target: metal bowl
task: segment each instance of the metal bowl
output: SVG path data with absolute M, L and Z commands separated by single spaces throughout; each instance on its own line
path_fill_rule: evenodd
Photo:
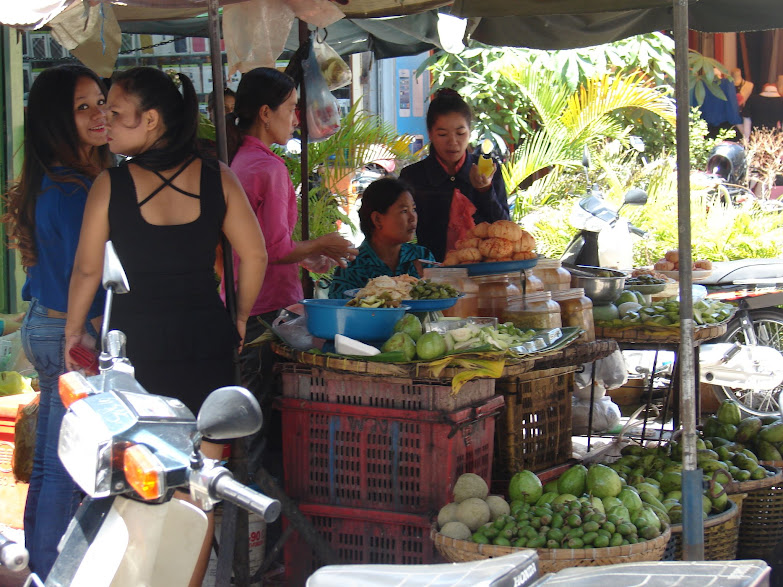
M 621 272 L 604 268 L 581 266 L 578 268 L 590 272 L 600 272 L 602 276 L 596 276 L 578 275 L 572 274 L 571 279 L 571 288 L 583 288 L 586 296 L 592 300 L 594 304 L 605 304 L 613 302 L 620 294 L 624 288 L 626 275 Z M 612 276 L 603 276 L 608 274 Z

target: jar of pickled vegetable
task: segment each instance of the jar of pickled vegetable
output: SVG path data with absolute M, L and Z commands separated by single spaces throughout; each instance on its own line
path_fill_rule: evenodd
M 577 339 L 583 342 L 590 342 L 595 340 L 595 333 L 593 315 L 592 311 L 593 305 L 591 299 L 585 296 L 583 288 L 571 288 L 571 289 L 551 292 L 553 299 L 559 304 L 561 312 L 561 320 L 563 326 L 577 327 L 584 330 L 583 334 Z
M 552 298 L 551 291 L 529 293 L 524 296 L 518 296 L 510 299 L 500 319 L 504 322 L 510 321 L 517 327 L 523 329 L 549 329 L 562 327 L 560 307 Z
M 446 283 L 451 285 L 459 292 L 463 294 L 457 301 L 455 305 L 448 309 L 442 310 L 442 314 L 447 317 L 463 317 L 476 316 L 478 311 L 478 295 L 479 289 L 478 285 L 469 278 L 467 269 L 461 268 L 428 267 L 423 269 L 423 278 L 427 279 L 440 283 Z
M 570 289 L 571 274 L 568 270 L 562 267 L 561 261 L 557 259 L 539 258 L 536 265 L 530 270 L 532 274 L 541 280 L 543 284 L 543 289 L 549 291 L 558 291 Z
M 477 316 L 495 317 L 502 321 L 502 315 L 507 306 L 510 299 L 521 295 L 519 276 L 517 272 L 508 274 L 499 274 L 480 276 L 474 276 L 470 278 L 478 288 L 477 301 Z

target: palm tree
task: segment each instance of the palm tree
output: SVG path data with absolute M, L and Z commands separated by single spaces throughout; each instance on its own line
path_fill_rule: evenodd
M 546 175 L 537 179 L 522 193 L 517 193 L 514 214 L 518 220 L 527 210 L 547 204 L 550 187 L 556 183 L 561 172 L 579 167 L 583 150 L 611 138 L 623 138 L 628 132 L 613 114 L 622 109 L 640 109 L 656 114 L 673 125 L 675 118 L 675 104 L 641 72 L 629 75 L 605 76 L 589 80 L 572 93 L 556 73 L 538 68 L 507 63 L 501 66 L 502 74 L 514 82 L 520 93 L 530 101 L 535 118 L 542 122 L 523 145 L 515 150 L 501 169 L 508 194 L 514 194 L 525 179 L 545 170 Z

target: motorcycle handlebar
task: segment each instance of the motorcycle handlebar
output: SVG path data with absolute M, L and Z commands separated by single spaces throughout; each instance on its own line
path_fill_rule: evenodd
M 643 237 L 647 235 L 646 231 L 633 225 L 629 223 L 628 228 L 631 233 L 641 237 Z
M 258 514 L 268 523 L 275 521 L 281 513 L 281 505 L 279 501 L 257 492 L 234 480 L 229 471 L 225 469 L 225 472 L 217 476 L 210 485 L 210 492 L 213 498 L 228 501 L 247 510 Z
M 18 572 L 27 567 L 29 559 L 29 553 L 24 547 L 6 538 L 4 535 L 0 534 L 0 566 L 4 566 L 13 572 Z

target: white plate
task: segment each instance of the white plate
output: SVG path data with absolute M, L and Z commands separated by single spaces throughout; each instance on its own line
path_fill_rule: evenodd
M 692 270 L 692 281 L 697 281 L 705 279 L 712 274 L 712 270 Z M 666 275 L 666 276 L 679 281 L 679 271 L 670 271 L 656 270 L 656 272 Z

